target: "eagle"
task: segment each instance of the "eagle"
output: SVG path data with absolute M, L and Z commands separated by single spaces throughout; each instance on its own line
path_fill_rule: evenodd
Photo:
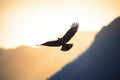
M 74 36 L 78 29 L 79 25 L 78 23 L 72 23 L 71 27 L 62 38 L 58 38 L 58 40 L 50 41 L 46 42 L 40 45 L 43 46 L 56 47 L 62 46 L 61 51 L 66 51 L 70 50 L 73 46 L 74 45 L 66 42 L 70 41 L 70 39 Z

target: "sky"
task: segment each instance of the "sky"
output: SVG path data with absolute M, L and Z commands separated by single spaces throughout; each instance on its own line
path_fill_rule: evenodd
M 43 80 L 62 68 L 65 64 L 71 61 L 87 49 L 94 39 L 96 33 L 90 33 L 93 31 L 95 32 L 100 30 L 102 27 L 107 25 L 113 20 L 117 17 L 120 16 L 120 0 L 0 0 L 0 47 L 7 49 L 9 50 L 1 51 L 1 48 L 0 49 L 0 55 L 2 55 L 0 58 L 0 63 L 2 64 L 2 68 L 0 69 L 4 72 L 2 72 L 6 79 L 7 78 L 15 78 L 14 80 L 22 78 L 26 80 L 33 80 L 33 78 L 37 78 L 39 80 Z M 47 41 L 56 39 L 65 33 L 70 27 L 73 22 L 78 22 L 79 24 L 79 31 L 72 39 L 69 43 L 73 43 L 74 47 L 69 51 L 68 52 L 64 52 L 60 51 L 60 47 L 53 48 L 49 47 L 42 47 L 42 46 L 35 48 L 30 48 L 37 46 L 34 44 L 39 44 Z M 32 46 L 27 48 L 25 47 L 17 47 L 21 45 L 23 45 Z M 89 31 L 86 33 L 80 33 L 84 31 Z M 3 52 L 7 54 L 2 54 L 2 52 Z
M 120 0 L 0 0 L 0 43 L 0 47 L 7 48 L 11 48 L 16 47 L 22 45 L 35 46 L 35 44 L 39 44 L 43 42 L 45 42 L 49 40 L 57 39 L 60 35 L 65 33 L 70 27 L 73 22 L 78 22 L 80 26 L 79 29 L 79 31 L 98 31 L 104 26 L 105 26 L 114 19 L 119 16 L 120 16 Z

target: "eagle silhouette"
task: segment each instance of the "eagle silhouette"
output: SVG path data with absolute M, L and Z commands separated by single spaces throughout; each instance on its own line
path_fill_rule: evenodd
M 53 47 L 62 46 L 61 50 L 63 51 L 67 51 L 71 49 L 73 45 L 74 44 L 67 44 L 68 41 L 74 36 L 78 29 L 79 25 L 78 23 L 73 23 L 71 26 L 71 27 L 62 38 L 58 38 L 58 40 L 50 41 L 46 42 L 40 45 Z

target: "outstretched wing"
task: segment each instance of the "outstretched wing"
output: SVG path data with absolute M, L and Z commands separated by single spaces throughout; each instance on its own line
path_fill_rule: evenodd
M 78 25 L 79 27 L 78 23 L 73 23 L 71 26 L 71 27 L 63 37 L 57 40 L 53 41 L 49 41 L 45 43 L 44 43 L 40 45 L 49 46 L 54 46 L 52 47 L 56 46 L 60 46 L 63 45 L 63 42 L 68 42 L 74 35 L 77 31 L 78 29 Z
M 71 26 L 71 27 L 67 32 L 61 39 L 62 40 L 65 42 L 67 42 L 74 36 L 78 29 L 79 25 L 78 23 L 73 23 Z
M 58 40 L 54 40 L 56 41 L 49 41 L 45 43 L 44 43 L 40 45 L 49 46 L 61 46 L 61 42 Z

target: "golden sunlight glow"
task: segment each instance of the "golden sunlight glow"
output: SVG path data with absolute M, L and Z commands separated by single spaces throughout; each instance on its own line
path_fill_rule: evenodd
M 112 20 L 120 15 L 120 11 L 119 7 L 120 3 L 120 0 L 73 0 L 57 0 L 59 1 L 53 0 L 39 0 L 41 1 L 35 0 L 20 0 L 16 1 L 12 0 L 2 0 L 1 3 L 2 5 L 0 6 L 1 14 L 0 16 L 2 17 L 0 21 L 0 46 L 7 48 L 14 47 L 21 45 L 26 45 L 33 46 L 36 44 L 41 43 L 48 40 L 53 39 L 64 33 L 69 29 L 71 24 L 74 22 L 79 22 L 80 26 L 79 31 L 89 31 L 93 30 L 97 31 L 101 29 L 101 27 L 102 27 L 106 25 Z

